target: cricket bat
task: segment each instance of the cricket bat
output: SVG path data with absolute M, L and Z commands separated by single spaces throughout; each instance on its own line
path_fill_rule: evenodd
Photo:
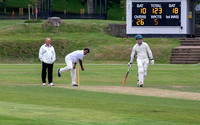
M 129 71 L 131 67 L 131 65 L 128 69 L 123 82 L 122 85 L 122 87 L 124 87 L 129 73 Z

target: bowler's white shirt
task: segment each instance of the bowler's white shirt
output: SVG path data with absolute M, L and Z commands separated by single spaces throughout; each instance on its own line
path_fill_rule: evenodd
M 72 62 L 72 63 L 76 63 L 80 61 L 78 60 L 83 60 L 84 55 L 84 51 L 82 50 L 77 50 L 67 55 L 68 56 L 71 58 Z
M 135 44 L 135 45 L 132 50 L 131 57 L 131 59 L 134 59 L 134 55 L 137 54 L 137 58 L 140 59 L 144 59 L 148 58 L 147 52 L 149 55 L 150 59 L 153 59 L 152 51 L 151 50 L 147 43 L 143 42 L 142 43 L 141 45 Z
M 39 57 L 40 61 L 41 61 L 48 64 L 53 64 L 55 62 L 56 58 L 56 56 L 55 51 L 53 46 L 51 44 L 49 47 L 45 44 L 41 46 L 39 52 Z

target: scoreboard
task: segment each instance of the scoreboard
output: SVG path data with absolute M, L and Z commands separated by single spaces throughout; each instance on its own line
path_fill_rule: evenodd
M 134 37 L 138 34 L 142 34 L 144 38 L 145 37 L 166 37 L 170 38 L 179 37 L 191 37 L 195 36 L 195 1 L 193 0 L 126 0 L 126 33 L 127 37 Z
M 132 2 L 132 26 L 180 26 L 181 24 L 181 2 Z

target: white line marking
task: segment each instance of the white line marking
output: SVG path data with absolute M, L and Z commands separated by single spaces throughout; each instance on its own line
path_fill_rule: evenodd
M 163 66 L 168 65 L 188 65 L 193 66 L 200 65 L 200 64 L 153 64 L 156 65 L 165 65 Z M 128 65 L 128 63 L 126 64 L 83 64 L 86 65 Z M 43 65 L 41 64 L 0 64 L 1 65 Z M 58 64 L 53 64 L 56 65 L 67 65 L 63 63 L 56 63 Z M 131 64 L 134 65 L 138 65 L 136 64 Z

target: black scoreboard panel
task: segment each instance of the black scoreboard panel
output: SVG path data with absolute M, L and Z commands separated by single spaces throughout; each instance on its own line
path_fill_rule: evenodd
M 143 2 L 132 2 L 132 26 L 180 26 L 181 24 L 181 2 Z

